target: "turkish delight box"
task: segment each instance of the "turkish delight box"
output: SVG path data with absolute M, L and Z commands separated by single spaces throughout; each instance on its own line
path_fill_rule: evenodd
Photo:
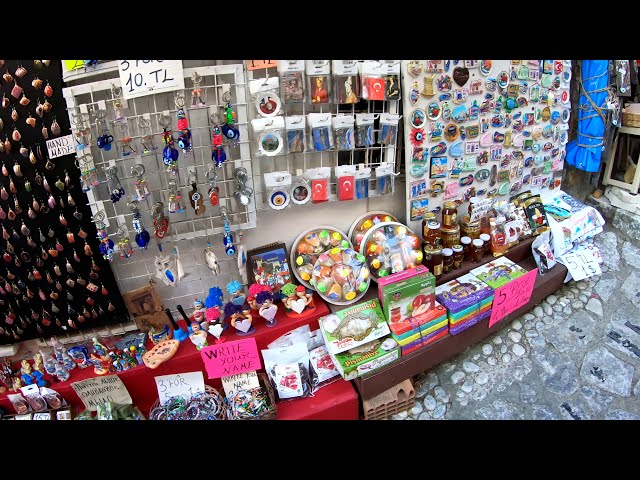
M 404 322 L 392 324 L 390 325 L 391 335 L 398 341 L 415 334 L 420 331 L 423 331 L 435 325 L 447 317 L 447 312 L 445 308 L 439 305 L 438 304 L 437 309 L 432 310 L 432 316 L 424 323 L 422 325 L 410 318 Z
M 336 368 L 340 373 L 344 380 L 351 380 L 371 372 L 399 358 L 400 358 L 400 347 L 396 341 L 389 337 L 386 337 L 355 347 L 343 352 L 333 355 L 334 363 Z
M 500 287 L 508 283 L 512 280 L 523 275 L 528 272 L 507 258 L 503 257 L 485 264 L 469 272 L 488 285 L 495 289 Z
M 436 288 L 436 298 L 439 303 L 445 306 L 450 314 L 454 313 L 479 303 L 493 294 L 494 289 L 482 282 L 476 277 L 469 273 L 451 281 L 441 285 Z
M 456 335 L 478 323 L 491 317 L 492 308 L 486 311 L 476 316 L 468 321 L 457 324 L 454 326 L 450 326 L 449 331 L 452 335 Z
M 442 328 L 443 326 L 447 326 L 449 322 L 446 316 L 442 316 L 431 324 L 425 325 L 425 328 L 412 332 L 412 334 L 406 336 L 402 339 L 392 334 L 392 338 L 398 342 L 402 347 L 416 340 Z
M 407 345 L 401 347 L 402 357 L 414 351 L 431 344 L 439 340 L 449 334 L 449 328 L 445 326 Z
M 343 309 L 319 319 L 320 329 L 328 351 L 334 355 L 367 343 L 384 336 L 388 335 L 390 331 L 381 309 L 378 299 L 373 299 Z
M 398 324 L 398 329 L 405 331 L 413 327 L 409 326 L 411 322 L 421 325 L 439 316 L 441 312 L 433 313 L 438 305 L 435 298 L 435 276 L 423 267 L 423 272 L 395 282 L 379 285 L 379 294 L 382 299 L 382 309 L 389 326 Z M 393 333 L 398 334 L 398 330 Z

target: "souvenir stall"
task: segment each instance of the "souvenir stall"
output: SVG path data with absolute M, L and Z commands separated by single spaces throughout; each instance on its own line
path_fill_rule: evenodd
M 64 98 L 73 133 L 70 137 L 80 170 L 73 170 L 97 238 L 96 252 L 117 285 L 109 289 L 111 302 L 122 301 L 132 318 L 115 336 L 93 329 L 77 337 L 56 337 L 2 363 L 0 406 L 8 418 L 149 419 L 371 419 L 370 405 L 382 403 L 384 416 L 396 412 L 400 405 L 381 402 L 379 394 L 443 361 L 502 328 L 561 286 L 567 278 L 598 274 L 597 252 L 583 242 L 602 230 L 603 217 L 560 190 L 569 108 L 570 63 L 562 60 L 254 61 L 224 65 L 214 61 L 121 60 L 108 62 L 76 61 L 65 70 Z M 406 191 L 396 177 L 401 171 L 399 140 L 404 140 Z

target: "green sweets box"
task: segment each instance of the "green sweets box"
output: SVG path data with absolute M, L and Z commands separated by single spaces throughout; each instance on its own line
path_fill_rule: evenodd
M 389 335 L 390 331 L 381 309 L 378 299 L 373 299 L 343 309 L 319 319 L 319 326 L 328 351 L 334 355 L 370 342 L 384 336 Z
M 528 272 L 510 260 L 504 257 L 501 257 L 470 271 L 470 273 L 486 284 L 495 289 L 500 287 L 521 276 Z
M 400 347 L 396 341 L 390 337 L 381 338 L 338 354 L 332 355 L 335 366 L 344 380 L 351 380 L 371 372 L 400 358 Z

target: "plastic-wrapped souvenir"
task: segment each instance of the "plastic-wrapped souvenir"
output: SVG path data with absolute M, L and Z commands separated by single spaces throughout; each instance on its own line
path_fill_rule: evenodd
M 305 144 L 306 118 L 301 115 L 299 116 L 293 116 L 285 117 L 287 144 L 287 149 L 289 153 L 301 153 L 305 151 Z
M 319 256 L 321 254 L 333 248 L 338 247 L 350 248 L 353 246 L 345 234 L 336 228 L 328 226 L 320 226 L 305 231 L 300 234 L 293 243 L 290 254 L 291 265 L 295 266 L 293 271 L 298 281 L 308 288 L 314 288 L 310 282 L 312 275 L 313 267 Z
M 304 102 L 304 80 L 305 60 L 281 60 L 278 64 L 278 71 L 280 76 L 281 92 L 281 97 L 284 104 L 292 104 Z
M 372 212 L 368 212 L 357 218 L 350 227 L 348 235 L 353 244 L 353 248 L 357 251 L 360 252 L 361 243 L 366 233 L 374 226 L 382 222 L 398 222 L 397 218 L 389 213 L 384 211 L 374 211 Z
M 321 254 L 314 265 L 313 272 L 313 284 L 320 296 L 330 303 L 338 305 L 348 305 L 354 303 L 364 296 L 370 284 L 370 273 L 364 256 L 350 248 L 335 247 L 327 252 Z
M 421 264 L 423 257 L 420 238 L 411 230 L 403 224 L 396 222 L 382 222 L 369 230 L 362 240 L 361 251 L 366 257 L 366 261 L 374 281 L 378 278 L 403 271 Z

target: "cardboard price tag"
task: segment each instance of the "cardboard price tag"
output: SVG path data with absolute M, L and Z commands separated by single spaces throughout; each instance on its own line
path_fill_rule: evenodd
M 92 378 L 70 384 L 87 409 L 91 411 L 96 411 L 98 405 L 108 402 L 112 402 L 118 404 L 129 405 L 133 404 L 130 394 L 121 380 L 117 375 L 111 375 L 107 376 L 102 376 L 98 378 Z
M 491 316 L 489 322 L 489 328 L 509 314 L 528 303 L 531 297 L 537 276 L 538 270 L 534 269 L 526 274 L 514 280 L 495 290 Z
M 260 69 L 273 68 L 278 66 L 278 60 L 247 60 L 247 70 L 252 71 Z
M 155 377 L 155 380 L 161 405 L 165 405 L 173 396 L 183 396 L 188 402 L 195 393 L 205 391 L 203 372 L 198 371 L 178 374 L 159 376 Z
M 562 262 L 565 264 L 574 280 L 579 281 L 594 275 L 599 275 L 602 273 L 595 252 L 591 250 L 584 249 L 578 253 L 572 253 L 566 254 L 561 257 Z
M 121 82 L 122 93 L 125 99 L 130 99 L 146 95 L 184 89 L 184 77 L 182 60 L 119 60 L 119 74 Z

